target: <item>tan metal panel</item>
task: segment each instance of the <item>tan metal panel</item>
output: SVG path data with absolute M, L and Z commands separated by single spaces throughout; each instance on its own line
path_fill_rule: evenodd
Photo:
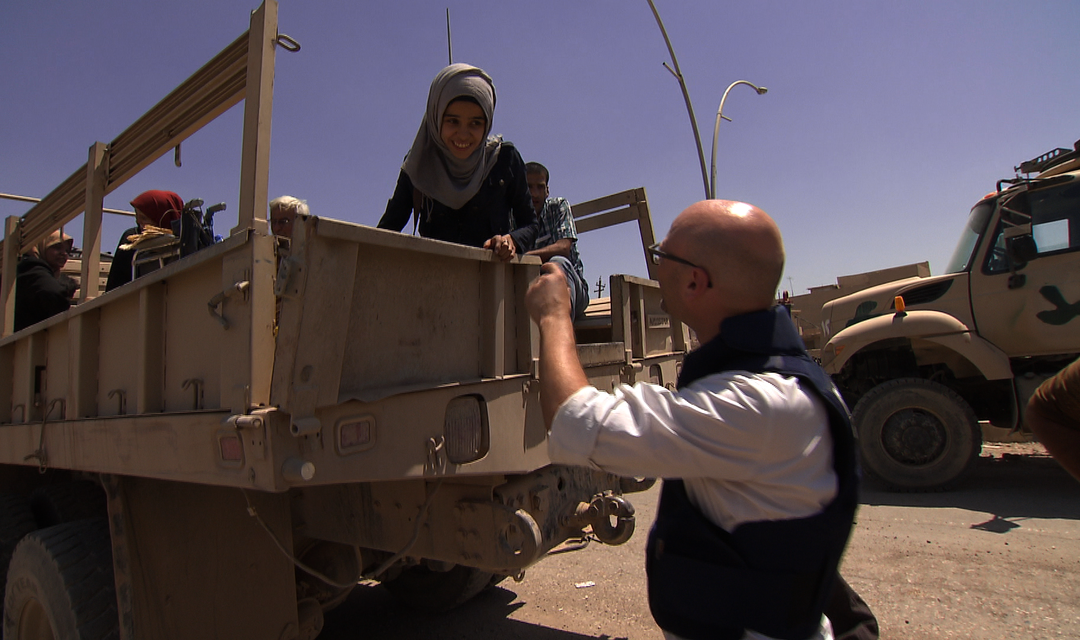
M 98 415 L 96 399 L 98 391 L 98 339 L 100 311 L 96 309 L 87 312 L 74 315 L 69 322 L 70 365 L 68 372 L 70 389 L 68 414 L 70 418 L 92 417 Z
M 208 304 L 221 290 L 221 260 L 204 261 L 174 274 L 166 281 L 164 353 L 165 370 L 163 390 L 164 411 L 184 411 L 220 408 L 220 385 L 221 367 L 220 363 L 226 339 L 246 340 L 250 328 L 238 325 L 231 329 L 234 333 L 228 336 L 220 323 L 209 313 Z M 221 313 L 227 318 L 239 301 L 226 300 Z M 183 260 L 170 266 L 180 267 Z
M 115 416 L 135 413 L 138 406 L 146 404 L 146 400 L 141 398 L 140 389 L 146 384 L 140 382 L 140 375 L 145 375 L 145 368 L 141 364 L 143 347 L 138 338 L 141 334 L 140 311 L 140 294 L 133 289 L 138 285 L 133 283 L 98 299 L 103 303 L 99 311 L 98 363 L 97 416 Z M 160 387 L 155 391 L 160 398 Z
M 178 638 L 294 638 L 298 624 L 293 565 L 249 513 L 246 499 L 240 490 L 133 478 L 117 478 L 122 530 L 113 522 L 114 537 L 124 558 L 116 562 L 121 609 L 132 612 L 133 619 L 128 621 L 134 638 L 142 640 L 170 640 Z M 292 548 L 292 525 L 287 497 L 256 492 L 248 494 L 255 511 L 288 550 Z

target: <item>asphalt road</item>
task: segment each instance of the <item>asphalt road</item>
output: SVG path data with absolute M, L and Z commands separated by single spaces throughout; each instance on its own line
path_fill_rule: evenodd
M 841 572 L 874 609 L 882 628 L 881 638 L 900 640 L 955 638 L 997 640 L 1012 638 L 1080 638 L 1080 484 L 1059 468 L 1037 445 L 987 445 L 974 473 L 958 488 L 948 493 L 894 494 L 865 487 L 856 528 Z M 328 614 L 321 640 L 391 638 L 403 640 L 500 639 L 542 640 L 625 639 L 659 640 L 663 636 L 650 617 L 645 595 L 643 547 L 658 493 L 657 488 L 631 497 L 639 515 L 639 530 L 630 542 L 620 547 L 591 546 L 581 551 L 552 556 L 531 568 L 521 584 L 509 580 L 485 592 L 459 609 L 443 615 L 421 615 L 397 603 L 384 589 L 376 585 L 361 585 L 340 608 Z

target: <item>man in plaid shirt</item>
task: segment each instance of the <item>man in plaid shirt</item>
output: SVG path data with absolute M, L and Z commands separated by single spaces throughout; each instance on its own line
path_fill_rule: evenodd
M 577 236 L 570 205 L 564 197 L 549 197 L 549 172 L 541 163 L 529 162 L 526 166 L 526 177 L 533 205 L 537 215 L 539 231 L 532 247 L 526 254 L 538 256 L 545 262 L 551 262 L 559 266 L 564 274 L 571 296 L 571 314 L 574 319 L 582 319 L 589 300 L 588 286 L 583 273 L 583 266 L 576 247 Z

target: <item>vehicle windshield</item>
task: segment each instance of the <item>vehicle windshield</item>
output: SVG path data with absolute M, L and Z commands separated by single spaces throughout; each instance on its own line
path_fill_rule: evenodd
M 981 202 L 972 209 L 961 236 L 944 273 L 958 273 L 968 271 L 979 239 L 985 231 L 988 222 L 992 214 L 996 199 L 989 199 Z

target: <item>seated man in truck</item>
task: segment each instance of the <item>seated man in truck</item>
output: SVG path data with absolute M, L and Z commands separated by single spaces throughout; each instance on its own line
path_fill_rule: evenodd
M 570 204 L 565 198 L 549 196 L 549 172 L 545 166 L 537 162 L 527 162 L 526 167 L 526 178 L 532 203 L 538 219 L 539 231 L 527 255 L 536 255 L 546 262 L 553 262 L 561 268 L 571 294 L 571 317 L 576 320 L 582 318 L 589 301 L 588 285 L 583 273 L 583 266 L 576 247 L 577 235 Z

